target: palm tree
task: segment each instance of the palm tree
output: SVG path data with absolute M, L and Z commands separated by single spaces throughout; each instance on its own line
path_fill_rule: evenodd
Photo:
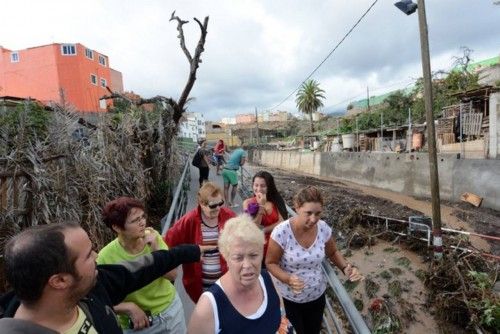
M 326 98 L 323 94 L 325 91 L 319 87 L 319 83 L 312 79 L 310 79 L 302 84 L 298 91 L 296 95 L 296 104 L 299 111 L 306 114 L 309 114 L 310 120 L 311 129 L 311 133 L 314 133 L 314 127 L 313 123 L 312 114 L 318 110 L 324 104 L 321 100 Z

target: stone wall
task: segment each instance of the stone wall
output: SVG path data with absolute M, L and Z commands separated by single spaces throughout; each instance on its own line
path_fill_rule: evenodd
M 405 154 L 383 153 L 358 153 L 354 152 L 346 153 L 314 152 L 282 151 L 262 151 L 254 150 L 249 155 L 250 161 L 256 164 L 307 174 L 319 176 L 327 179 L 340 179 L 360 184 L 398 192 L 412 196 L 430 198 L 430 183 L 428 155 L 424 153 L 409 153 Z M 459 201 L 462 193 L 471 192 L 484 198 L 482 206 L 500 210 L 500 160 L 466 159 L 458 159 L 457 154 L 438 154 L 438 166 L 440 185 L 440 198 L 452 201 Z

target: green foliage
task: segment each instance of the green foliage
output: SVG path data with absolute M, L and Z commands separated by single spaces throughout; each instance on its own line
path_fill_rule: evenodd
M 366 130 L 378 128 L 380 124 L 380 113 L 378 112 L 373 112 L 369 113 L 363 113 L 358 116 L 358 129 L 361 130 Z
M 114 99 L 113 100 L 113 106 L 110 110 L 110 112 L 117 113 L 121 113 L 129 111 L 131 109 L 131 105 L 130 101 L 127 100 L 122 98 L 116 98 Z
M 473 280 L 475 285 L 482 291 L 484 291 L 491 288 L 492 287 L 492 283 L 487 273 L 484 272 L 470 271 L 469 270 L 468 274 Z
M 16 142 L 33 142 L 35 139 L 42 140 L 46 139 L 49 122 L 51 116 L 50 112 L 34 102 L 27 102 L 14 108 L 7 109 L 6 111 L 0 112 L 0 127 L 2 130 L 1 134 L 8 146 L 12 146 Z
M 500 333 L 500 303 L 493 303 L 491 300 L 487 299 L 482 301 L 481 313 L 480 322 L 483 326 L 489 327 L 495 330 L 495 332 Z
M 348 118 L 342 118 L 340 122 L 339 128 L 339 132 L 343 134 L 348 134 L 353 132 L 353 120 Z

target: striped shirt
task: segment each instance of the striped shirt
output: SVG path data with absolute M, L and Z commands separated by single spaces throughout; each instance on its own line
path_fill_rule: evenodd
M 203 291 L 207 291 L 222 275 L 220 260 L 220 254 L 218 249 L 214 250 L 215 251 L 204 252 L 201 260 L 202 268 L 202 279 Z M 207 226 L 202 220 L 201 230 L 202 234 L 202 245 L 217 245 L 219 234 L 219 230 L 218 226 L 212 227 Z

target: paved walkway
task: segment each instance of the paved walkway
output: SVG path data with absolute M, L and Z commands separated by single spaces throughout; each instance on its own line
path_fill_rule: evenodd
M 178 273 L 177 278 L 175 282 L 175 286 L 184 306 L 184 312 L 186 320 L 186 323 L 188 323 L 191 315 L 194 308 L 194 304 L 190 298 L 187 294 L 183 286 L 182 281 L 182 265 L 178 269 Z M 191 210 L 197 206 L 197 193 L 199 189 L 199 169 L 193 166 L 190 166 L 191 178 L 190 189 L 188 195 L 187 211 Z M 211 166 L 209 176 L 209 181 L 217 183 L 223 191 L 223 180 L 221 175 L 216 175 L 216 169 Z M 235 203 L 239 204 L 239 206 L 235 208 L 232 208 L 234 212 L 238 214 L 242 212 L 242 199 L 238 193 L 235 198 Z

